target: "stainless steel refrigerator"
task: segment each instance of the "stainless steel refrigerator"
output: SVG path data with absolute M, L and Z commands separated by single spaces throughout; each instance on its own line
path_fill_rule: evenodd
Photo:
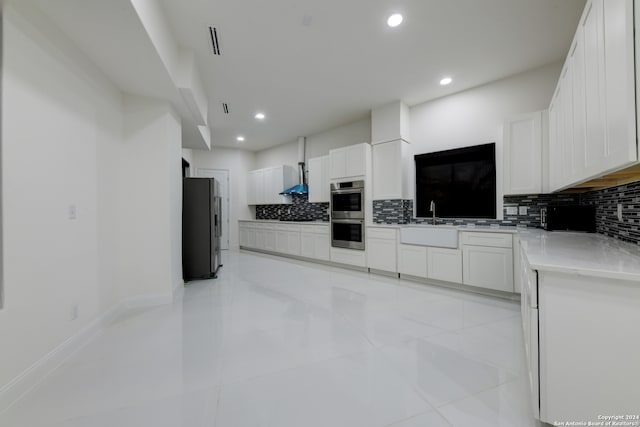
M 217 278 L 218 269 L 222 266 L 220 252 L 221 222 L 221 205 L 222 201 L 220 196 L 219 183 L 213 178 L 183 178 L 182 251 L 183 276 L 185 280 Z

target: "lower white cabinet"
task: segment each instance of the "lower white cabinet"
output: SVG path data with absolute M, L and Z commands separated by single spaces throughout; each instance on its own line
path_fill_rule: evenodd
M 276 231 L 272 229 L 266 229 L 264 230 L 263 230 L 265 237 L 265 242 L 264 249 L 270 251 L 276 251 Z
M 367 261 L 367 266 L 372 269 L 390 272 L 397 272 L 396 252 L 397 246 L 397 233 L 396 229 L 390 228 L 367 227 L 366 233 Z
M 330 258 L 330 239 L 328 232 L 325 234 L 302 232 L 300 236 L 300 255 L 304 257 L 328 261 Z
M 462 250 L 463 254 L 463 284 L 471 286 L 475 286 L 508 292 L 514 292 L 513 281 L 513 254 L 511 248 L 473 246 L 465 245 Z
M 463 278 L 462 265 L 462 251 L 459 249 L 453 249 L 433 247 L 429 247 L 427 253 L 427 278 L 457 283 L 461 283 Z
M 331 247 L 330 250 L 330 260 L 333 262 L 348 265 L 360 267 L 366 267 L 366 252 L 359 250 L 337 248 Z
M 513 265 L 513 236 L 508 233 L 470 232 L 461 232 L 463 267 L 462 284 L 514 293 Z
M 427 278 L 427 247 L 414 245 L 398 244 L 398 273 L 424 278 Z
M 291 226 L 276 226 L 276 247 L 275 251 L 281 253 L 292 255 L 300 255 L 300 233 L 299 229 L 293 228 L 292 230 Z
M 605 414 L 636 415 L 640 400 L 638 358 L 640 343 L 635 325 L 640 324 L 640 288 L 635 280 L 625 280 L 574 274 L 563 271 L 534 271 L 529 267 L 525 253 L 521 251 L 520 274 L 523 285 L 521 306 L 527 370 L 534 416 L 547 424 L 559 420 L 580 420 L 597 422 Z
M 241 248 L 257 249 L 271 252 L 317 259 L 326 261 L 330 259 L 330 238 L 328 225 L 322 224 L 313 225 L 283 224 L 253 221 L 239 221 L 239 241 Z

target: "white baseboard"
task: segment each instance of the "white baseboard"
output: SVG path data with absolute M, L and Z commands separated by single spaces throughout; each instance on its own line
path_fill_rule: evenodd
M 126 306 L 125 301 L 115 305 L 75 334 L 70 337 L 24 371 L 10 382 L 0 389 L 0 414 L 37 385 L 52 372 L 57 368 L 68 358 L 83 347 L 102 328 L 110 323 L 126 311 Z
M 170 304 L 183 298 L 184 288 L 182 283 L 170 293 L 151 295 L 143 295 L 128 298 L 115 305 L 75 334 L 67 339 L 28 368 L 0 389 L 0 413 L 5 411 L 27 393 L 35 387 L 66 360 L 83 347 L 103 328 L 107 326 L 128 310 L 135 308 Z

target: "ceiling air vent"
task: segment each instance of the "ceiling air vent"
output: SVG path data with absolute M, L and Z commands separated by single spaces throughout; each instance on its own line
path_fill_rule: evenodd
M 229 108 L 227 103 L 223 102 L 222 105 L 222 107 L 224 114 L 229 114 Z
M 215 27 L 209 27 L 209 31 L 212 44 L 212 50 L 214 55 L 221 55 L 218 39 L 217 31 Z

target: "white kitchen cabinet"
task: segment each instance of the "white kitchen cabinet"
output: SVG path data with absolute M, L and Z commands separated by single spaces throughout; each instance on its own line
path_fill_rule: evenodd
M 586 81 L 584 32 L 582 27 L 579 27 L 570 50 L 568 61 L 570 61 L 572 70 L 572 112 L 573 140 L 571 176 L 571 182 L 577 182 L 587 177 L 586 162 L 587 129 L 586 114 L 586 90 L 585 81 Z
M 390 272 L 397 272 L 396 250 L 397 246 L 397 231 L 392 228 L 387 228 L 367 227 L 366 231 L 367 261 L 368 267 L 372 269 Z
M 562 109 L 560 113 L 562 118 L 561 139 L 562 170 L 560 171 L 561 181 L 561 187 L 567 186 L 574 182 L 575 176 L 573 169 L 573 146 L 574 142 L 573 133 L 573 64 L 569 61 L 567 61 L 561 75 L 561 85 L 562 89 L 560 93 Z
M 248 241 L 249 243 L 248 234 L 249 231 L 247 226 L 241 223 L 239 225 L 239 246 L 242 247 L 248 247 Z
M 255 170 L 249 172 L 247 182 L 247 204 L 252 205 L 263 204 L 264 200 L 264 170 Z
M 559 130 L 559 120 L 560 122 L 559 112 L 561 109 L 559 105 L 559 97 L 556 92 L 548 109 L 549 113 L 549 139 L 548 156 L 549 190 L 554 191 L 560 187 L 562 182 L 561 175 L 562 162 L 560 137 Z
M 296 184 L 298 179 L 294 168 L 286 165 L 260 169 L 249 172 L 247 182 L 247 204 L 252 205 L 283 204 L 288 204 L 292 203 L 290 196 L 280 195 L 279 193 L 288 188 Z
M 601 162 L 605 152 L 604 115 L 604 90 L 603 63 L 604 41 L 602 34 L 601 10 L 603 6 L 599 1 L 588 1 L 581 19 L 577 36 L 578 42 L 584 41 L 584 73 L 585 83 L 584 87 L 585 135 L 585 167 L 587 176 L 596 173 L 600 167 Z
M 504 135 L 503 139 L 504 153 L 504 195 L 538 194 L 543 192 L 542 183 L 542 165 L 543 159 L 542 155 L 543 141 L 543 116 L 549 113 L 545 111 L 539 111 L 508 119 L 504 124 Z M 375 150 L 374 146 L 374 179 L 375 177 Z M 374 180 L 374 192 L 375 190 L 375 178 Z
M 349 249 L 338 248 L 330 247 L 330 259 L 332 262 L 358 267 L 366 267 L 366 251 Z
M 265 229 L 263 230 L 262 230 L 265 236 L 264 250 L 276 252 L 276 231 L 272 229 Z
M 513 238 L 509 233 L 463 232 L 461 240 L 463 244 L 462 248 L 463 284 L 514 293 L 513 274 Z
M 246 233 L 246 246 L 250 248 L 256 248 L 257 246 L 257 240 L 256 229 L 252 228 L 247 228 Z
M 607 414 L 638 414 L 638 404 L 640 397 L 638 359 L 640 344 L 636 325 L 640 324 L 640 289 L 637 280 L 623 280 L 547 271 L 538 271 L 538 308 L 540 419 L 548 423 L 560 420 L 598 421 L 598 417 Z M 531 373 L 538 367 L 533 364 Z
M 329 155 L 320 157 L 308 159 L 308 185 L 309 189 L 308 200 L 312 203 L 329 203 L 330 201 L 329 161 Z
M 460 249 L 456 249 L 429 247 L 427 253 L 428 266 L 427 267 L 427 278 L 432 279 L 456 283 L 463 283 L 462 260 L 462 252 Z
M 398 244 L 398 273 L 424 278 L 427 278 L 427 247 L 414 245 Z
M 326 261 L 330 260 L 330 244 L 329 227 L 326 225 L 301 226 L 300 243 L 300 255 L 304 257 Z
M 586 4 L 549 109 L 550 117 L 550 138 L 551 190 L 560 190 L 626 167 L 637 162 L 636 72 L 634 65 L 634 49 L 640 49 L 639 43 L 634 43 L 634 9 L 632 0 L 589 0 Z
M 254 248 L 264 250 L 266 247 L 266 237 L 265 230 L 261 228 L 256 228 L 255 231 L 255 238 L 256 236 L 255 244 Z
M 409 144 L 405 141 L 398 139 L 398 140 L 377 144 L 372 146 L 373 200 L 405 199 L 405 194 L 408 190 L 408 183 L 409 179 L 408 174 L 409 168 L 406 166 L 409 161 Z
M 474 246 L 463 245 L 463 284 L 471 286 L 475 286 L 509 292 L 514 292 L 513 281 L 513 254 L 511 248 L 505 248 Z
M 300 241 L 300 231 L 293 230 L 289 230 L 287 233 L 287 247 L 286 254 L 298 256 L 301 254 Z
M 605 84 L 605 131 L 606 149 L 602 168 L 606 171 L 628 165 L 638 160 L 637 153 L 635 95 L 634 18 L 634 5 L 632 0 L 598 0 L 603 7 L 604 66 Z
M 300 240 L 301 250 L 301 256 L 309 258 L 315 258 L 315 234 L 311 233 L 301 232 Z
M 288 232 L 284 226 L 280 227 L 276 230 L 276 251 L 282 253 L 288 252 Z
M 330 179 L 337 179 L 359 177 L 367 175 L 367 158 L 371 156 L 371 146 L 367 143 L 362 143 L 331 150 L 329 156 L 329 163 Z

